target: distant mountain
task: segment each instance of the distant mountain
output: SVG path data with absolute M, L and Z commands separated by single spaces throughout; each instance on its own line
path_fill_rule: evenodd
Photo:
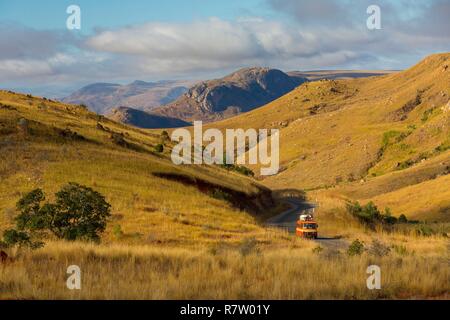
M 120 107 L 112 110 L 108 115 L 109 118 L 115 121 L 131 125 L 142 128 L 150 129 L 163 128 L 171 128 L 188 126 L 191 124 L 179 119 L 168 117 L 151 114 L 143 111 L 127 107 Z
M 241 69 L 223 78 L 214 80 L 206 81 L 196 84 L 183 95 L 173 102 L 161 107 L 155 109 L 150 113 L 182 119 L 188 121 L 198 120 L 211 121 L 227 118 L 237 114 L 255 109 L 272 101 L 291 91 L 307 80 L 301 77 L 291 77 L 285 73 L 279 70 L 266 68 L 258 68 L 254 67 Z
M 107 114 L 113 109 L 122 106 L 132 107 L 141 110 L 145 109 L 150 110 L 153 108 L 172 102 L 189 89 L 187 88 L 191 86 L 195 83 L 191 81 L 169 81 L 153 82 L 136 81 L 127 85 L 123 85 L 111 83 L 96 83 L 88 85 L 76 91 L 67 97 L 62 99 L 63 102 L 75 104 L 83 104 L 87 106 L 92 110 L 100 114 Z

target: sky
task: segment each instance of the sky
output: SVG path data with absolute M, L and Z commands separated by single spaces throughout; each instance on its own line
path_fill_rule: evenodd
M 126 1 L 110 0 L 43 0 L 39 1 L 17 0 L 0 0 L 0 88 L 57 96 L 62 96 L 79 87 L 94 82 L 126 83 L 137 79 L 148 81 L 175 79 L 208 79 L 223 76 L 239 68 L 253 66 L 265 66 L 285 70 L 352 69 L 406 69 L 429 54 L 450 51 L 450 0 L 192 0 L 130 0 Z M 381 29 L 369 30 L 366 23 L 369 16 L 366 9 L 371 5 L 378 5 L 381 11 Z M 66 11 L 71 4 L 80 7 L 80 29 L 69 30 L 65 24 L 70 15 Z

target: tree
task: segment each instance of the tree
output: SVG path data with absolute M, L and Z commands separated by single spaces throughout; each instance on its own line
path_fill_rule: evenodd
M 407 223 L 408 221 L 407 217 L 403 214 L 402 213 L 399 217 L 398 222 L 401 223 Z
M 57 238 L 68 240 L 84 240 L 97 241 L 100 239 L 99 234 L 105 230 L 106 224 L 106 220 L 110 215 L 110 206 L 101 194 L 88 187 L 80 185 L 76 183 L 69 183 L 62 188 L 59 192 L 55 194 L 56 199 L 56 203 L 46 203 L 41 206 L 41 204 L 45 199 L 44 193 L 39 189 L 33 190 L 17 202 L 17 209 L 21 212 L 16 218 L 16 223 L 18 232 L 24 232 L 28 231 L 32 233 L 40 231 L 49 231 L 54 234 Z
M 106 220 L 110 215 L 110 206 L 101 194 L 88 187 L 74 183 L 70 183 L 61 189 L 56 195 L 56 204 L 42 207 L 45 215 L 48 216 L 47 226 L 57 237 L 69 240 L 75 240 L 80 239 L 96 241 L 100 239 L 98 234 L 104 231 L 106 227 Z
M 32 241 L 30 235 L 27 233 L 23 231 L 18 231 L 14 229 L 10 229 L 3 232 L 3 240 L 0 244 L 1 247 L 11 247 L 15 246 L 22 247 L 31 247 L 29 248 L 35 249 L 43 246 L 43 242 L 37 241 Z

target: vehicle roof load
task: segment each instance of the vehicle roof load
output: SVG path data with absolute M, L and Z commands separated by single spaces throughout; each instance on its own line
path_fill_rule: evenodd
M 300 216 L 300 221 L 311 221 L 313 220 L 313 216 L 310 214 L 303 214 L 301 215 Z

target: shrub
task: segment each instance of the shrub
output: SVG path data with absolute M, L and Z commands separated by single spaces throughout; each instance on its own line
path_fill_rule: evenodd
M 112 133 L 110 138 L 114 144 L 124 147 L 128 147 L 128 142 L 124 139 L 124 135 L 120 133 L 114 133 L 116 132 Z
M 216 188 L 209 194 L 214 198 L 220 200 L 232 201 L 232 196 L 228 193 L 218 188 Z
M 385 211 L 385 213 L 381 215 L 382 222 L 386 224 L 394 224 L 398 222 L 398 220 L 397 218 L 392 216 L 391 210 L 388 208 L 386 208 Z
M 169 135 L 167 131 L 165 131 L 165 130 L 161 132 L 160 139 L 162 143 L 165 143 L 171 140 Z
M 417 226 L 415 231 L 417 235 L 427 237 L 431 236 L 435 234 L 434 230 L 429 226 L 425 225 L 422 224 L 422 225 Z
M 34 243 L 31 239 L 31 236 L 27 233 L 23 231 L 19 231 L 12 229 L 10 229 L 3 232 L 3 240 L 0 244 L 1 247 L 9 248 L 10 247 L 18 246 L 19 248 L 26 247 L 30 247 L 31 249 L 35 249 L 39 248 L 43 246 L 43 242 L 35 241 Z
M 253 177 L 254 176 L 254 172 L 248 168 L 244 166 L 235 166 L 233 170 L 244 175 Z
M 350 202 L 346 204 L 348 212 L 355 217 L 361 222 L 366 225 L 373 227 L 377 224 L 385 224 L 389 225 L 397 223 L 398 219 L 392 216 L 391 210 L 388 208 L 386 208 L 384 213 L 381 213 L 377 207 L 373 202 L 370 202 L 363 207 L 359 202 Z
M 68 128 L 66 128 L 62 130 L 58 130 L 58 133 L 61 137 L 70 139 L 75 140 L 79 140 L 81 141 L 86 140 L 83 136 L 72 130 Z
M 353 241 L 348 248 L 347 253 L 349 256 L 353 256 L 360 255 L 364 252 L 365 248 L 364 247 L 364 243 L 362 242 L 357 239 Z
M 376 256 L 381 257 L 388 255 L 390 252 L 390 247 L 385 245 L 379 241 L 377 240 L 373 240 L 371 245 L 368 250 L 369 253 Z
M 312 249 L 312 252 L 316 254 L 319 254 L 325 249 L 319 245 L 317 246 L 316 247 Z
M 164 150 L 164 146 L 162 144 L 158 144 L 154 147 L 154 151 L 158 153 L 162 153 Z
M 407 223 L 408 221 L 407 217 L 403 214 L 401 214 L 398 219 L 398 222 L 401 223 Z
M 122 238 L 124 234 L 122 230 L 121 225 L 117 224 L 113 226 L 113 232 L 114 236 L 118 239 Z
M 18 231 L 28 231 L 32 232 L 45 231 L 49 231 L 54 234 L 57 238 L 68 240 L 84 240 L 99 241 L 99 233 L 103 232 L 106 226 L 106 220 L 110 215 L 110 206 L 101 194 L 87 187 L 74 183 L 69 183 L 62 188 L 59 192 L 55 194 L 56 199 L 56 203 L 46 203 L 41 206 L 41 204 L 45 199 L 44 193 L 39 189 L 33 190 L 18 201 L 17 208 L 21 213 L 15 218 Z

